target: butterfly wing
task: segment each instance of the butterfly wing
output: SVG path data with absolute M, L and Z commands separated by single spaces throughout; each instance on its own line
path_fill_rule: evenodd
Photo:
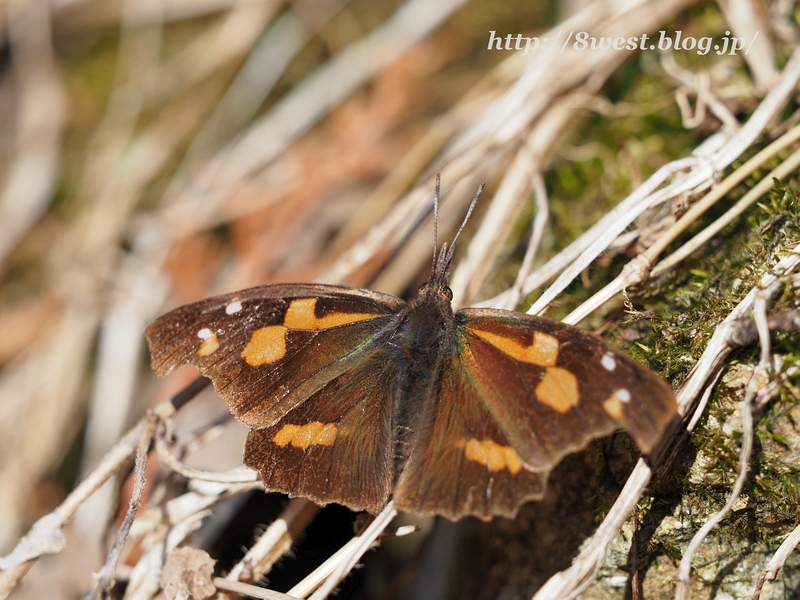
M 662 379 L 598 339 L 578 329 L 557 322 L 507 311 L 468 309 L 456 314 L 456 349 L 442 364 L 438 402 L 429 402 L 431 414 L 425 418 L 431 425 L 415 446 L 395 490 L 395 504 L 415 512 L 432 513 L 444 494 L 450 494 L 446 516 L 456 519 L 468 514 L 486 519 L 494 515 L 513 516 L 524 501 L 542 496 L 547 473 L 567 454 L 585 447 L 590 440 L 626 428 L 644 453 L 651 451 L 677 410 L 672 390 Z
M 377 349 L 364 360 L 334 379 L 271 427 L 250 430 L 245 447 L 244 465 L 260 472 L 266 489 L 311 499 L 320 505 L 335 502 L 344 505 L 355 511 L 379 512 L 387 503 L 394 481 L 392 426 L 393 393 L 397 374 L 381 348 Z
M 267 489 L 308 497 L 320 503 L 337 502 L 358 510 L 378 511 L 386 502 L 392 483 L 391 397 L 395 374 L 382 349 L 405 302 L 395 297 L 357 289 L 318 285 L 293 284 L 264 286 L 212 298 L 182 307 L 159 318 L 146 329 L 154 370 L 162 376 L 184 363 L 194 363 L 202 374 L 211 379 L 218 394 L 227 400 L 234 415 L 252 428 L 245 449 L 245 464 L 260 471 Z
M 488 520 L 495 516 L 513 517 L 521 504 L 528 500 L 539 499 L 545 494 L 546 474 L 527 469 L 513 449 L 507 435 L 493 416 L 486 400 L 475 387 L 471 376 L 465 371 L 463 363 L 455 357 L 445 359 L 442 365 L 440 384 L 430 389 L 432 397 L 423 402 L 427 409 L 420 417 L 416 429 L 416 438 L 408 460 L 394 489 L 393 501 L 397 508 L 420 515 L 442 515 L 454 521 L 469 515 Z
M 194 363 L 201 373 L 211 379 L 218 394 L 227 400 L 234 415 L 250 427 L 264 427 L 272 424 L 329 382 L 366 357 L 362 349 L 377 341 L 405 304 L 400 298 L 359 289 L 320 285 L 291 284 L 261 286 L 204 300 L 178 308 L 154 321 L 146 330 L 153 368 L 160 377 L 182 364 Z

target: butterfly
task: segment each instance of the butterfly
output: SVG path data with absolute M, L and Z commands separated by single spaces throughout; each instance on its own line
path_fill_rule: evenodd
M 524 502 L 543 497 L 549 472 L 567 454 L 583 449 L 591 440 L 624 428 L 644 454 L 653 450 L 677 412 L 672 389 L 663 379 L 597 338 L 571 325 L 507 310 L 470 308 L 453 311 L 449 280 L 455 245 L 463 225 L 451 244 L 438 250 L 434 227 L 434 256 L 430 278 L 411 301 L 364 289 L 318 284 L 264 285 L 195 302 L 166 313 L 146 328 L 154 371 L 162 377 L 183 363 L 193 363 L 228 403 L 233 415 L 250 428 L 244 451 L 244 465 L 260 472 L 266 490 L 308 498 L 319 504 L 339 503 L 355 511 L 380 512 L 391 498 L 398 509 L 420 515 L 442 515 L 454 521 L 468 515 L 488 520 L 495 516 L 513 517 Z M 438 209 L 439 179 L 437 175 L 434 212 Z M 471 203 L 466 222 L 482 190 L 482 185 Z

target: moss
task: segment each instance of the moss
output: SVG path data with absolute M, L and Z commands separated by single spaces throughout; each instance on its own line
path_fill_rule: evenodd
M 644 294 L 651 303 L 648 308 L 660 316 L 647 322 L 655 335 L 628 347 L 628 352 L 665 374 L 682 380 L 706 346 L 714 328 L 775 263 L 800 240 L 798 198 L 795 182 L 778 183 L 769 196 L 661 281 L 650 284 Z M 728 516 L 715 531 L 715 543 L 736 547 L 739 540 L 768 543 L 774 552 L 779 537 L 800 522 L 800 473 L 795 466 L 790 467 L 772 448 L 788 445 L 789 437 L 781 428 L 787 421 L 787 402 L 796 405 L 796 388 L 787 384 L 756 425 L 756 448 L 743 494 L 746 505 Z M 695 530 L 725 503 L 738 470 L 741 421 L 738 412 L 747 382 L 759 357 L 758 347 L 749 347 L 735 352 L 725 378 L 715 393 L 690 442 L 697 457 L 684 482 L 682 511 Z M 773 351 L 779 354 L 783 366 L 795 363 L 800 357 L 800 339 L 796 332 L 778 332 L 773 335 Z M 797 296 L 789 284 L 771 308 L 772 314 L 797 307 Z M 695 231 L 707 225 L 716 215 L 708 214 L 696 225 Z M 671 545 L 662 538 L 658 540 L 665 548 Z

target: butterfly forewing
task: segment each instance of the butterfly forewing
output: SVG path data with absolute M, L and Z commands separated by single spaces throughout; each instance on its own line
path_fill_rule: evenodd
M 379 341 L 382 333 L 405 303 L 395 297 L 362 290 L 319 285 L 290 284 L 258 287 L 205 300 L 179 308 L 161 317 L 148 327 L 146 333 L 150 344 L 153 368 L 161 376 L 183 363 L 194 363 L 202 374 L 212 379 L 217 392 L 228 401 L 233 413 L 252 428 L 270 425 L 319 389 L 365 358 L 361 349 Z M 313 351 L 324 346 L 325 352 Z
M 661 436 L 666 425 L 675 416 L 676 404 L 670 387 L 659 377 L 600 340 L 578 329 L 558 322 L 507 311 L 468 309 L 455 316 L 463 323 L 459 327 L 463 360 L 470 365 L 469 371 L 489 408 L 518 450 L 526 464 L 537 469 L 549 469 L 565 454 L 585 446 L 589 440 L 622 428 L 627 430 L 644 453 L 650 452 Z

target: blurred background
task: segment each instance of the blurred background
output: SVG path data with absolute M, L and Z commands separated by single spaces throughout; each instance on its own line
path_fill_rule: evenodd
M 620 4 L 606 1 L 366 0 L 5 0 L 0 72 L 0 555 L 7 554 L 36 519 L 51 511 L 150 406 L 176 392 L 196 375 L 188 366 L 161 382 L 150 372 L 143 328 L 172 307 L 208 296 L 263 283 L 309 281 L 361 286 L 408 297 L 425 278 L 430 261 L 432 192 L 435 173 L 442 172 L 443 199 L 439 240 L 449 240 L 481 180 L 488 185 L 461 244 L 453 287 L 458 306 L 488 300 L 513 286 L 529 244 L 533 217 L 543 212 L 531 193 L 540 174 L 548 193 L 549 221 L 538 240 L 534 269 L 559 252 L 665 163 L 686 156 L 725 125 L 720 113 L 743 122 L 775 82 L 796 40 L 796 8 L 792 2 L 667 0 Z M 120 481 L 95 494 L 69 524 L 66 551 L 41 560 L 12 595 L 17 598 L 78 598 L 89 588 L 130 494 Z M 602 49 L 523 52 L 516 36 L 566 36 L 570 31 L 625 38 L 681 31 L 684 38 L 740 36 L 753 43 L 747 54 Z M 501 588 L 529 594 L 551 573 L 566 566 L 595 519 L 591 508 L 581 513 L 580 535 L 541 534 L 560 550 L 513 547 L 520 563 L 497 558 L 484 597 L 504 597 Z M 448 567 L 440 565 L 427 576 L 418 541 L 356 577 L 351 597 L 388 597 L 401 588 L 408 597 L 447 597 Z M 183 434 L 219 429 L 186 461 L 207 470 L 233 469 L 240 462 L 244 427 L 228 419 L 225 403 L 206 391 L 178 420 Z M 547 315 L 562 316 L 616 275 L 638 240 L 628 236 L 589 269 Z M 211 555 L 229 568 L 275 508 L 262 507 L 223 550 L 206 530 L 204 546 L 232 556 Z M 605 330 L 610 318 L 622 344 L 646 345 L 650 329 L 618 326 L 624 312 L 620 300 L 585 323 Z M 147 494 L 163 485 L 154 506 L 181 491 L 174 478 L 166 489 L 154 460 Z M 443 557 L 482 525 L 470 524 L 438 539 Z M 119 590 L 148 545 L 140 540 L 122 563 Z M 663 361 L 662 370 L 677 385 L 689 367 Z M 647 216 L 662 227 L 679 211 L 673 206 Z M 696 110 L 701 89 L 725 110 Z M 223 525 L 252 497 L 214 513 Z M 527 289 L 515 298 L 525 310 L 540 292 Z M 316 548 L 323 559 L 336 548 L 330 540 Z M 345 540 L 352 518 L 330 509 L 344 525 Z M 594 454 L 566 468 L 597 464 Z M 591 492 L 612 499 L 617 487 Z

